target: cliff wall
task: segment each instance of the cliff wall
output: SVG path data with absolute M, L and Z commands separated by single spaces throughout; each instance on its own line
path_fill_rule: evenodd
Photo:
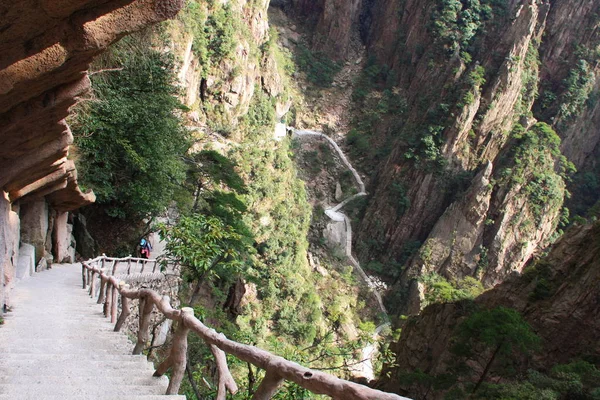
M 0 184 L 2 191 L 0 223 L 3 238 L 0 253 L 0 275 L 3 279 L 0 304 L 5 304 L 6 292 L 14 278 L 18 261 L 12 244 L 19 245 L 18 216 L 19 204 L 39 203 L 48 204 L 53 213 L 69 211 L 93 202 L 95 197 L 92 191 L 82 191 L 78 186 L 75 166 L 68 156 L 73 137 L 65 120 L 70 109 L 89 88 L 87 70 L 91 61 L 111 44 L 125 35 L 149 25 L 175 16 L 183 4 L 182 0 L 139 0 L 131 1 L 85 0 L 81 1 L 63 0 L 56 1 L 29 0 L 0 6 L 0 51 L 2 55 L 0 66 Z M 52 234 L 53 219 L 46 214 L 46 223 L 52 225 L 40 235 L 36 262 L 43 257 L 48 236 Z M 66 225 L 58 230 L 66 232 Z
M 396 291 L 411 292 L 411 301 L 416 299 L 416 277 L 436 271 L 451 280 L 473 275 L 489 287 L 501 282 L 514 271 L 521 271 L 528 259 L 550 243 L 559 222 L 567 189 L 575 191 L 575 184 L 566 180 L 570 166 L 564 162 L 563 155 L 583 173 L 595 171 L 599 133 L 598 88 L 598 3 L 587 0 L 553 1 L 508 0 L 504 1 L 454 2 L 403 0 L 364 0 L 358 4 L 350 2 L 336 14 L 329 14 L 326 9 L 335 1 L 323 1 L 321 7 L 307 9 L 302 2 L 295 2 L 296 13 L 311 13 L 316 24 L 313 45 L 316 49 L 326 48 L 333 57 L 344 57 L 343 47 L 323 46 L 327 38 L 350 37 L 352 29 L 359 30 L 369 55 L 381 68 L 378 90 L 385 86 L 406 104 L 400 116 L 380 116 L 380 120 L 367 134 L 372 146 L 389 146 L 382 156 L 371 157 L 368 162 L 376 165 L 368 190 L 370 199 L 355 235 L 359 258 L 364 261 L 375 259 L 386 264 L 399 263 L 410 243 L 422 242 L 421 250 L 405 266 Z M 558 136 L 546 137 L 547 128 L 554 130 Z M 535 144 L 528 140 L 535 136 L 542 142 Z M 523 169 L 519 157 L 528 158 Z M 554 149 L 548 153 L 542 149 L 547 145 Z M 546 174 L 539 165 L 545 165 Z
M 389 378 L 383 378 L 383 387 L 404 394 L 406 387 L 399 379 L 402 374 L 420 369 L 433 376 L 451 372 L 450 368 L 458 358 L 451 350 L 457 334 L 457 327 L 476 309 L 491 309 L 499 306 L 512 308 L 520 312 L 541 340 L 541 349 L 534 353 L 532 360 L 520 367 L 546 370 L 558 363 L 564 364 L 581 357 L 596 359 L 600 354 L 597 336 L 600 329 L 598 314 L 600 307 L 598 303 L 600 276 L 596 261 L 600 258 L 600 224 L 574 227 L 557 242 L 548 256 L 531 265 L 522 276 L 515 276 L 477 298 L 474 304 L 459 303 L 437 304 L 427 307 L 420 316 L 411 318 L 404 326 L 400 341 L 392 345 L 395 356 L 394 364 L 400 367 L 387 367 L 390 372 Z M 478 371 L 473 371 L 475 379 Z

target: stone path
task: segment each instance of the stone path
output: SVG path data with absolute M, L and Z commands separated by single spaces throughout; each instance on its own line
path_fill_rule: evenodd
M 38 273 L 20 283 L 14 290 L 12 299 L 13 309 L 4 316 L 4 325 L 0 325 L 0 400 L 93 400 L 153 400 L 174 399 L 185 400 L 185 396 L 164 396 L 168 383 L 168 378 L 153 378 L 154 367 L 143 355 L 131 356 L 133 345 L 124 334 L 112 332 L 113 326 L 103 316 L 101 306 L 96 304 L 81 287 L 81 264 L 55 264 L 52 269 Z

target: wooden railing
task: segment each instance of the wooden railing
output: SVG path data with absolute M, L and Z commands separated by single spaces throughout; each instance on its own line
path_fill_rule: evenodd
M 190 331 L 196 334 L 209 345 L 217 363 L 218 381 L 217 400 L 226 400 L 226 390 L 233 394 L 237 392 L 238 388 L 229 370 L 226 359 L 226 353 L 266 371 L 265 376 L 252 397 L 253 400 L 270 400 L 277 392 L 285 380 L 291 381 L 316 394 L 323 394 L 339 400 L 410 400 L 398 395 L 377 390 L 352 382 L 340 379 L 329 374 L 307 368 L 266 351 L 256 347 L 239 343 L 228 339 L 221 333 L 209 328 L 194 316 L 192 308 L 175 309 L 171 307 L 169 297 L 160 295 L 152 289 L 131 289 L 129 285 L 106 273 L 99 265 L 110 259 L 104 256 L 82 263 L 82 276 L 84 289 L 90 287 L 90 295 L 94 293 L 94 282 L 99 275 L 101 284 L 98 296 L 98 303 L 104 303 L 104 315 L 111 318 L 111 322 L 115 324 L 114 331 L 119 331 L 130 312 L 130 300 L 139 298 L 139 330 L 133 354 L 141 354 L 149 339 L 150 316 L 155 308 L 167 318 L 179 324 L 174 336 L 170 354 L 156 369 L 154 376 L 161 376 L 171 369 L 172 373 L 166 394 L 177 394 L 185 372 L 187 352 L 187 337 Z M 117 316 L 119 295 L 121 299 L 121 313 Z
M 158 263 L 156 259 L 147 259 L 128 256 L 129 257 L 119 258 L 107 257 L 105 254 L 96 258 L 86 261 L 90 265 L 100 264 L 101 268 L 109 273 L 106 275 L 118 275 L 120 271 L 123 274 L 128 275 L 132 273 L 136 273 L 153 272 L 153 273 L 160 272 Z

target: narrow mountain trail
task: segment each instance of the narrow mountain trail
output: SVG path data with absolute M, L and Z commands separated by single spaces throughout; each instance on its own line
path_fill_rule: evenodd
M 346 231 L 346 238 L 345 253 L 351 263 L 356 270 L 371 290 L 378 303 L 381 312 L 385 319 L 384 326 L 389 325 L 389 318 L 381 296 L 372 280 L 363 269 L 358 261 L 352 254 L 352 227 L 349 217 L 340 211 L 343 207 L 358 197 L 366 196 L 365 185 L 357 171 L 352 165 L 337 143 L 332 139 L 323 133 L 311 130 L 307 130 L 293 129 L 293 137 L 319 137 L 327 140 L 336 152 L 344 164 L 353 175 L 359 188 L 359 192 L 347 198 L 335 206 L 325 210 L 325 214 L 332 220 L 338 222 L 345 221 Z
M 377 327 L 373 335 L 373 339 L 377 338 L 383 329 L 390 326 L 390 320 L 381 296 L 374 282 L 366 273 L 352 253 L 352 227 L 350 218 L 340 210 L 354 199 L 367 195 L 364 183 L 356 170 L 352 165 L 337 143 L 332 139 L 321 132 L 310 130 L 292 129 L 293 137 L 309 137 L 322 138 L 326 140 L 336 152 L 346 167 L 353 175 L 359 190 L 359 192 L 345 199 L 338 204 L 325 210 L 325 214 L 333 221 L 338 222 L 344 222 L 346 230 L 346 243 L 344 247 L 345 254 L 348 259 L 356 271 L 367 285 L 376 300 L 384 320 L 384 322 Z M 364 361 L 361 372 L 368 379 L 374 379 L 374 374 L 371 360 L 375 354 L 376 346 L 374 342 L 363 348 L 363 357 Z

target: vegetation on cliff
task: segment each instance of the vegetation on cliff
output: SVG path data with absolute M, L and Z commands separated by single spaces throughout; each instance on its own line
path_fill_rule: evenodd
M 177 187 L 184 177 L 184 166 L 180 157 L 189 148 L 189 138 L 181 119 L 181 112 L 184 108 L 177 96 L 173 57 L 154 49 L 156 38 L 151 32 L 144 32 L 124 39 L 109 50 L 95 65 L 98 70 L 93 75 L 94 98 L 82 103 L 71 126 L 76 139 L 78 168 L 81 173 L 80 181 L 82 185 L 93 188 L 97 196 L 97 201 L 111 217 L 132 220 L 138 220 L 156 215 L 168 205 Z

